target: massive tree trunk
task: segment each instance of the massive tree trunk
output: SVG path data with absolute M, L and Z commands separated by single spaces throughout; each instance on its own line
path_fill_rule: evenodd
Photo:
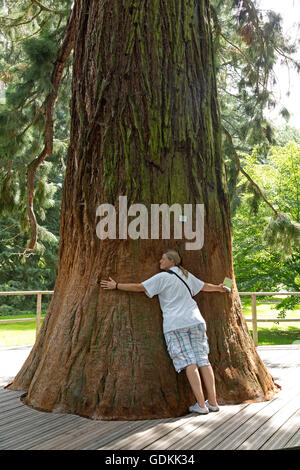
M 195 401 L 184 373 L 176 374 L 164 343 L 161 314 L 157 297 L 150 300 L 144 293 L 101 290 L 99 280 L 110 276 L 121 282 L 140 282 L 159 271 L 159 261 L 163 248 L 172 247 L 181 251 L 184 267 L 205 282 L 219 284 L 226 275 L 234 279 L 229 204 L 224 163 L 222 158 L 220 121 L 218 108 L 208 0 L 133 1 L 125 0 L 77 0 L 77 30 L 74 56 L 71 113 L 71 135 L 62 203 L 58 275 L 54 295 L 36 343 L 22 368 L 9 388 L 26 391 L 23 402 L 37 409 L 73 413 L 97 419 L 146 419 L 183 415 Z M 245 322 L 235 283 L 231 294 L 200 292 L 195 298 L 207 322 L 211 362 L 215 372 L 218 399 L 221 404 L 239 403 L 244 401 L 269 399 L 276 392 L 276 385 L 257 353 Z M 119 195 L 127 195 L 129 205 L 135 202 L 143 203 L 150 210 L 151 203 L 204 204 L 204 246 L 197 250 L 185 250 L 185 240 L 123 239 L 100 240 L 96 234 L 97 217 L 96 210 L 99 204 L 108 202 L 118 207 Z

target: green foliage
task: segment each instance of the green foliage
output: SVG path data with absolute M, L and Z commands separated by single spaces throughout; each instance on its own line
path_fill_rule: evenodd
M 270 146 L 276 144 L 285 145 L 273 126 L 265 117 L 265 110 L 274 108 L 276 104 L 272 91 L 273 87 L 277 80 L 273 70 L 276 62 L 280 60 L 300 72 L 300 64 L 292 57 L 296 50 L 296 41 L 292 41 L 283 34 L 280 15 L 271 10 L 261 10 L 258 1 L 229 0 L 225 2 L 218 0 L 211 0 L 218 83 L 218 93 L 221 110 L 221 117 L 223 126 L 231 136 L 234 149 L 224 138 L 224 149 L 232 213 L 239 207 L 240 190 L 237 186 L 240 180 L 236 171 L 236 164 L 233 158 L 234 151 L 238 151 L 243 166 L 243 154 L 251 154 L 255 146 L 259 145 L 259 151 L 256 155 L 258 161 L 262 161 L 268 153 Z M 259 197 L 251 185 L 247 185 L 247 189 L 251 194 L 252 209 L 256 213 L 259 203 Z M 281 115 L 288 121 L 289 111 L 285 108 L 281 108 Z M 291 140 L 296 141 L 294 133 Z
M 71 57 L 64 71 L 66 79 L 62 83 L 54 114 L 54 134 L 53 153 L 36 171 L 35 182 L 34 207 L 37 219 L 39 236 L 36 250 L 25 257 L 23 253 L 29 237 L 29 226 L 27 212 L 26 174 L 28 165 L 42 151 L 44 135 L 44 117 L 42 104 L 52 87 L 51 76 L 56 58 L 64 36 L 66 23 L 70 13 L 72 0 L 48 1 L 42 2 L 44 9 L 29 0 L 19 1 L 6 0 L 0 3 L 0 22 L 1 26 L 0 43 L 0 83 L 5 90 L 4 98 L 0 102 L 0 281 L 0 290 L 44 290 L 53 289 L 57 273 L 57 266 L 61 196 L 61 190 L 64 178 L 66 153 L 68 146 L 70 121 L 69 104 L 71 89 Z M 0 297 L 0 314 L 30 310 L 34 312 L 36 307 L 36 296 L 14 296 L 12 297 Z
M 293 310 L 299 303 L 299 297 L 295 295 L 296 296 L 292 296 L 284 298 L 281 302 L 276 305 L 276 309 L 280 311 L 279 312 L 277 316 L 279 319 L 282 318 L 286 318 L 288 309 L 289 310 Z
M 289 291 L 299 291 L 300 281 L 300 226 L 299 222 L 300 170 L 300 145 L 293 141 L 282 147 L 276 146 L 271 148 L 269 153 L 264 161 L 258 163 L 259 147 L 255 148 L 251 155 L 243 155 L 246 171 L 263 189 L 264 194 L 277 210 L 279 215 L 275 216 L 267 205 L 260 198 L 258 204 L 253 207 L 253 200 L 246 188 L 248 183 L 244 175 L 239 183 L 241 202 L 237 207 L 232 221 L 233 233 L 233 249 L 235 273 L 239 290 L 244 291 L 277 291 L 283 289 Z M 279 317 L 284 317 L 287 310 L 291 310 L 299 300 L 295 297 L 291 296 L 282 300 L 276 307 L 279 311 Z
M 279 216 L 273 216 L 267 218 L 268 224 L 264 230 L 263 234 L 263 238 L 266 242 L 269 245 L 280 251 L 283 258 L 287 258 L 291 254 L 300 247 L 300 224 L 291 221 L 291 219 L 289 215 L 281 212 Z

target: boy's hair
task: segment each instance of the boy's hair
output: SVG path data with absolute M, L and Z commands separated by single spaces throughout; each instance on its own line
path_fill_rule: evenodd
M 185 276 L 187 279 L 188 277 L 188 271 L 181 266 L 181 258 L 179 254 L 176 250 L 169 249 L 164 252 L 167 255 L 168 259 L 174 261 L 175 266 L 179 267 L 179 268 Z

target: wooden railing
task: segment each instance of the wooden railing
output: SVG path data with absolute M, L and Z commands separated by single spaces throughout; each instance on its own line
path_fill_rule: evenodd
M 300 292 L 239 292 L 239 295 L 251 295 L 252 318 L 250 319 L 245 318 L 247 322 L 252 322 L 253 339 L 255 346 L 258 346 L 258 333 L 257 322 L 272 322 L 274 321 L 279 322 L 293 322 L 300 321 L 300 318 L 293 319 L 289 318 L 257 318 L 257 314 L 256 299 L 257 296 L 261 296 L 284 295 L 300 295 Z
M 6 291 L 4 292 L 0 292 L 0 295 L 37 295 L 36 317 L 30 318 L 25 318 L 9 319 L 1 320 L 0 318 L 0 323 L 10 323 L 19 322 L 36 321 L 36 338 L 37 336 L 40 328 L 41 318 L 41 309 L 42 295 L 47 294 L 53 295 L 54 291 L 12 291 L 8 292 Z
M 252 322 L 253 338 L 255 346 L 258 346 L 258 335 L 257 322 L 272 322 L 274 321 L 279 322 L 293 322 L 300 321 L 300 318 L 283 318 L 285 319 L 277 318 L 257 318 L 256 298 L 257 296 L 288 295 L 300 295 L 300 292 L 239 292 L 239 295 L 251 295 L 252 317 L 251 319 L 246 319 L 247 322 Z M 42 295 L 47 294 L 53 295 L 54 291 L 12 291 L 8 292 L 0 292 L 0 295 L 37 295 L 36 317 L 32 318 L 24 318 L 12 319 L 0 320 L 0 323 L 8 323 L 30 321 L 36 320 L 36 335 L 37 337 L 40 328 L 41 314 L 41 305 Z

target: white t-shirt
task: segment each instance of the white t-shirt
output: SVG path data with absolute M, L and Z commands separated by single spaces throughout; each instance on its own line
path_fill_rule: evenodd
M 192 298 L 188 289 L 183 282 L 174 275 L 164 271 L 153 276 L 141 283 L 145 287 L 147 296 L 151 298 L 155 295 L 158 295 L 161 309 L 163 314 L 163 329 L 164 333 L 170 331 L 195 325 L 199 323 L 206 323 L 201 314 L 197 304 Z M 203 287 L 205 283 L 189 272 L 187 279 L 180 269 L 176 266 L 170 268 L 184 280 L 188 285 L 194 297 Z

